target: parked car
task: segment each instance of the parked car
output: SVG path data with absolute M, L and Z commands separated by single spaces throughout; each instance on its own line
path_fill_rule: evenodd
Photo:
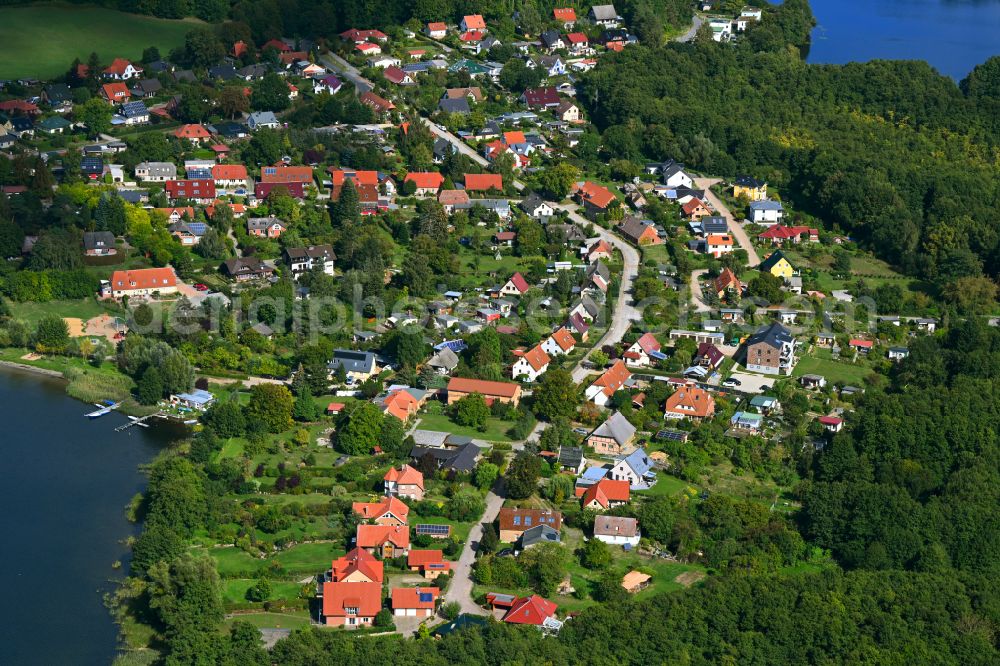
M 727 387 L 737 387 L 741 386 L 741 382 L 737 379 L 733 378 L 730 378 L 722 382 L 722 386 Z
M 207 285 L 201 283 L 197 283 L 193 285 L 193 288 L 199 291 L 208 291 L 209 289 Z

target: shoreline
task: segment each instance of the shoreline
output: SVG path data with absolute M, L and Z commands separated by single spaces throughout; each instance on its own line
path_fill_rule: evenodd
M 66 380 L 65 375 L 60 371 L 48 369 L 22 363 L 12 361 L 0 360 L 0 368 L 6 368 L 56 379 Z

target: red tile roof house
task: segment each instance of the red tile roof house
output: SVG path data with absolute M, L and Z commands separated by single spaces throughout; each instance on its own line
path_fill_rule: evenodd
M 416 187 L 415 196 L 436 196 L 444 182 L 444 178 L 442 174 L 435 172 L 408 172 L 404 178 L 404 182 L 413 182 Z
M 178 292 L 176 275 L 172 267 L 117 271 L 113 273 L 110 282 L 110 293 L 113 298 L 148 296 L 155 294 L 169 294 Z
M 586 250 L 588 262 L 591 263 L 600 259 L 610 259 L 612 256 L 612 248 L 605 240 L 600 239 Z
M 849 343 L 849 347 L 865 354 L 869 353 L 873 347 L 874 343 L 870 340 L 856 339 L 850 339 Z
M 436 603 L 440 593 L 439 589 L 435 587 L 420 587 L 416 588 L 392 588 L 391 593 L 391 604 L 394 616 L 421 617 L 432 617 L 435 612 Z
M 651 362 L 650 354 L 653 352 L 660 352 L 661 346 L 652 333 L 647 332 L 632 344 L 624 355 L 627 365 L 638 367 L 648 367 Z
M 372 625 L 375 617 L 382 608 L 382 583 L 366 582 L 326 582 L 323 586 L 322 613 L 323 624 L 330 626 L 341 626 L 349 629 Z
M 406 554 L 409 550 L 410 543 L 409 530 L 407 526 L 374 525 L 357 525 L 356 546 L 374 554 L 379 553 L 383 559 L 398 557 Z
M 376 29 L 371 29 L 361 30 L 352 28 L 339 34 L 341 39 L 359 44 L 369 41 L 375 41 L 384 43 L 388 41 L 389 37 L 381 31 Z
M 128 60 L 121 58 L 115 58 L 112 62 L 103 72 L 104 78 L 119 80 L 125 80 L 137 77 L 143 73 L 143 69 L 134 65 Z
M 486 31 L 486 24 L 482 15 L 475 14 L 477 15 L 470 15 L 464 16 L 459 25 L 460 30 L 464 32 L 476 30 L 481 31 Z
M 549 86 L 545 87 L 533 88 L 526 89 L 519 99 L 531 109 L 553 109 L 559 106 L 561 100 L 555 87 Z
M 370 521 L 377 525 L 400 526 L 406 526 L 408 517 L 409 508 L 405 503 L 395 497 L 385 497 L 382 501 L 372 503 L 364 502 L 353 502 L 352 507 L 353 512 L 359 515 L 363 520 Z
M 364 93 L 359 97 L 359 101 L 373 109 L 378 116 L 382 117 L 394 110 L 396 107 L 392 102 L 370 91 Z
M 217 189 L 244 188 L 248 187 L 249 177 L 246 166 L 238 164 L 218 164 L 212 167 L 212 177 Z
M 542 343 L 542 347 L 549 356 L 557 356 L 571 353 L 575 349 L 576 341 L 571 333 L 566 327 L 561 327 Z
M 383 562 L 375 558 L 375 556 L 359 548 L 355 548 L 343 556 L 332 562 L 331 569 L 326 573 L 331 582 L 367 582 L 382 583 L 384 579 L 384 567 Z
M 307 166 L 292 166 L 280 164 L 279 165 L 267 166 L 262 167 L 260 180 L 262 183 L 283 184 L 299 183 L 305 185 L 312 185 L 314 178 L 314 174 L 312 168 Z
M 404 464 L 398 469 L 393 467 L 383 476 L 385 493 L 418 501 L 422 500 L 424 496 L 424 478 L 421 472 L 408 464 Z
M 554 20 L 562 23 L 564 28 L 572 27 L 577 19 L 575 9 L 573 8 L 555 8 L 553 11 L 553 16 Z
M 581 502 L 583 508 L 601 511 L 627 504 L 630 500 L 630 482 L 625 480 L 615 480 L 604 478 L 583 490 Z
M 440 22 L 432 22 L 427 24 L 424 31 L 426 35 L 433 39 L 441 39 L 447 36 L 447 24 Z
M 609 206 L 615 199 L 614 194 L 606 188 L 590 181 L 585 181 L 577 187 L 576 196 L 583 206 L 586 213 L 592 217 L 606 212 Z
M 411 571 L 418 572 L 426 579 L 433 579 L 442 574 L 447 574 L 451 569 L 450 563 L 444 559 L 443 550 L 411 550 L 407 557 L 407 564 Z
M 732 292 L 738 295 L 742 294 L 743 286 L 741 282 L 734 272 L 730 268 L 726 267 L 722 271 L 719 276 L 715 279 L 714 284 L 718 297 L 721 298 L 728 292 Z
M 517 271 L 503 286 L 500 291 L 500 294 L 506 296 L 521 296 L 529 290 L 530 286 L 525 278 Z
M 843 426 L 843 419 L 838 417 L 830 416 L 822 416 L 817 419 L 819 423 L 823 425 L 827 431 L 836 433 L 841 431 Z
M 585 391 L 586 398 L 601 407 L 606 406 L 611 397 L 631 379 L 631 374 L 623 361 L 619 359 Z
M 465 174 L 464 178 L 465 182 L 465 190 L 468 192 L 488 192 L 492 191 L 499 192 L 503 192 L 503 182 L 502 175 L 498 174 Z
M 441 190 L 438 196 L 438 201 L 449 215 L 452 213 L 456 206 L 467 204 L 470 202 L 470 198 L 465 190 L 459 190 Z
M 109 102 L 113 104 L 121 104 L 129 101 L 131 94 L 126 84 L 122 82 L 115 82 L 106 84 L 101 87 L 101 95 Z
M 209 205 L 213 203 L 216 197 L 216 193 L 214 181 L 206 179 L 188 179 L 186 180 L 169 180 L 165 182 L 165 190 L 168 198 L 171 202 L 182 198 L 191 200 L 203 205 Z
M 549 621 L 555 621 L 555 614 L 558 607 L 555 603 L 547 600 L 537 595 L 526 597 L 515 598 L 511 600 L 504 599 L 504 595 L 496 595 L 489 593 L 486 601 L 495 607 L 505 607 L 509 608 L 503 619 L 504 623 L 525 624 L 541 627 Z
M 494 401 L 499 401 L 503 403 L 509 403 L 516 407 L 519 403 L 521 395 L 521 386 L 515 383 L 491 381 L 452 377 L 449 381 L 447 388 L 447 404 L 453 404 L 462 398 L 473 393 L 478 393 L 484 396 L 488 405 Z
M 377 44 L 367 43 L 356 44 L 355 49 L 367 56 L 379 55 L 383 52 Z
M 513 365 L 512 370 L 512 376 L 515 380 L 522 376 L 526 382 L 533 382 L 547 370 L 551 359 L 540 344 L 528 351 L 524 353 Z
M 406 72 L 397 66 L 389 66 L 383 70 L 383 77 L 390 82 L 397 85 L 411 85 L 415 84 L 415 80 Z
M 186 124 L 176 129 L 172 134 L 179 139 L 186 139 L 196 144 L 200 143 L 201 141 L 210 139 L 211 135 L 207 129 L 200 124 Z

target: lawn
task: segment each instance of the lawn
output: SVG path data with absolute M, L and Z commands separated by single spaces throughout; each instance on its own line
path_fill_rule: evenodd
M 90 319 L 106 312 L 121 314 L 121 310 L 111 307 L 92 298 L 76 300 L 57 300 L 45 302 L 10 303 L 12 313 L 15 319 L 20 319 L 33 329 L 42 318 L 49 315 L 56 315 L 63 318 L 72 317 L 81 319 L 85 322 Z M 4 12 L 0 10 L 0 17 Z M 0 27 L 0 33 L 4 29 Z
M 186 33 L 202 23 L 193 19 L 167 20 L 125 13 L 104 8 L 52 3 L 0 9 L 0 43 L 2 50 L 0 61 L 0 78 L 34 77 L 44 79 L 53 78 L 66 72 L 75 57 L 86 63 L 90 53 L 96 50 L 102 62 L 107 63 L 117 56 L 139 61 L 145 47 L 157 46 L 164 56 L 172 49 L 183 44 Z
M 657 474 L 658 481 L 650 489 L 636 492 L 637 496 L 646 496 L 650 497 L 663 496 L 674 496 L 683 492 L 692 485 L 674 476 L 670 476 L 663 472 Z
M 344 554 L 344 550 L 334 543 L 303 543 L 278 553 L 266 560 L 254 557 L 235 547 L 209 548 L 197 548 L 195 554 L 206 553 L 215 560 L 218 573 L 223 579 L 244 577 L 265 570 L 269 562 L 276 562 L 290 575 L 297 577 L 317 574 L 328 569 L 332 560 Z
M 257 580 L 247 579 L 231 579 L 223 582 L 222 587 L 223 599 L 226 604 L 241 605 L 248 602 L 246 596 L 247 590 L 255 584 Z M 268 601 L 278 600 L 293 601 L 298 598 L 302 587 L 299 583 L 289 582 L 271 581 L 271 593 L 268 597 Z
M 486 432 L 481 432 L 474 428 L 460 426 L 456 424 L 445 414 L 441 410 L 441 406 L 433 403 L 428 408 L 428 412 L 419 415 L 420 422 L 418 426 L 421 430 L 443 431 L 451 434 L 489 441 L 502 442 L 507 442 L 512 440 L 506 433 L 515 423 L 491 417 L 487 421 Z
M 236 621 L 246 622 L 258 628 L 266 628 L 301 629 L 309 627 L 312 623 L 307 611 L 299 611 L 294 613 L 276 613 L 272 612 L 260 613 L 242 613 L 231 616 L 225 621 L 229 625 Z
M 804 356 L 797 363 L 793 373 L 796 377 L 808 374 L 816 374 L 825 377 L 828 382 L 853 385 L 860 385 L 866 376 L 872 373 L 872 369 L 864 365 L 858 365 L 847 362 L 830 359 L 823 359 L 810 356 Z

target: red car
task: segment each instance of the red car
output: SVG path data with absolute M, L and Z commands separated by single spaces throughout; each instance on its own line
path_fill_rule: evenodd
M 208 288 L 209 289 L 207 285 L 201 283 L 193 284 L 193 288 L 199 291 L 208 291 Z

